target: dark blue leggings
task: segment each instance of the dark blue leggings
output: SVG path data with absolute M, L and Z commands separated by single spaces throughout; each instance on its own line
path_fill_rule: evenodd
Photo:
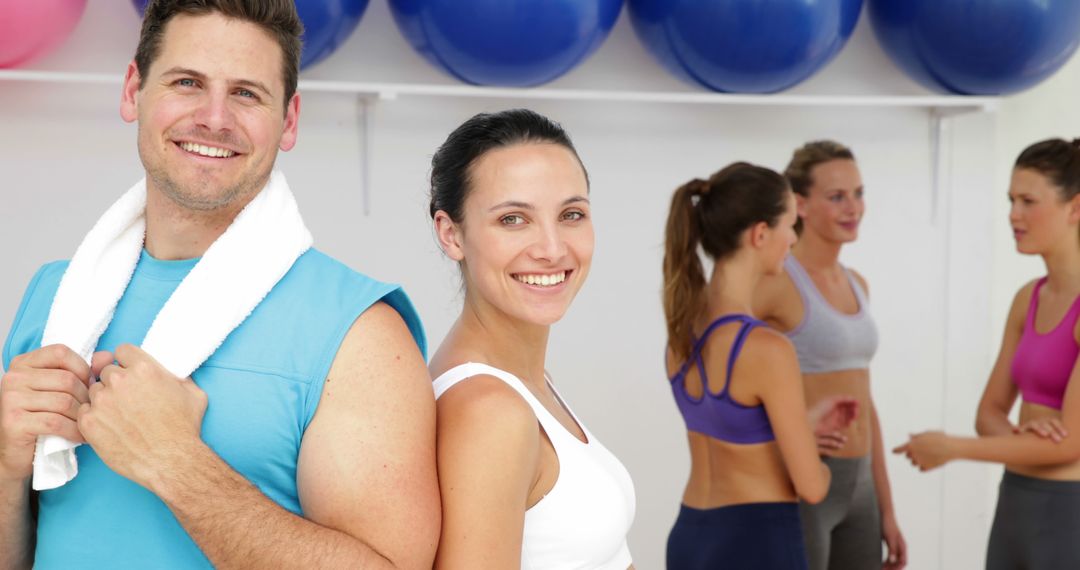
M 763 570 L 807 570 L 807 560 L 797 503 L 750 503 L 705 510 L 694 509 L 683 505 L 667 542 L 667 570 L 711 570 L 719 568 Z

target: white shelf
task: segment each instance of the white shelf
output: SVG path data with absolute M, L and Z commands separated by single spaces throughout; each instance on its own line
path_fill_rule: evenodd
M 789 107 L 878 108 L 911 108 L 928 110 L 930 119 L 930 147 L 933 175 L 932 190 L 936 205 L 941 185 L 942 139 L 950 117 L 970 113 L 995 112 L 1001 99 L 994 97 L 944 96 L 923 95 L 899 96 L 870 95 L 866 96 L 801 95 L 776 94 L 770 95 L 753 95 L 704 92 L 558 89 L 554 88 L 507 88 L 449 85 L 312 80 L 301 80 L 298 88 L 304 92 L 336 93 L 357 96 L 364 109 L 359 125 L 364 143 L 361 159 L 363 178 L 361 191 L 365 216 L 370 214 L 369 148 L 372 121 L 369 103 L 380 100 L 392 100 L 405 96 L 425 97 L 501 98 L 505 99 L 680 104 Z M 122 74 L 88 73 L 32 70 L 0 70 L 0 81 L 23 82 L 108 85 L 118 87 L 122 80 Z
M 301 80 L 298 87 L 305 92 L 340 93 L 385 100 L 390 100 L 406 96 L 431 97 L 501 98 L 516 99 L 685 104 L 708 104 L 754 106 L 783 106 L 928 108 L 943 116 L 976 112 L 994 112 L 1000 100 L 995 97 L 919 95 L 901 96 L 868 95 L 864 96 L 808 95 L 789 95 L 785 94 L 755 95 L 702 92 L 590 90 L 543 88 L 506 88 L 463 85 L 444 85 L 312 80 Z M 27 70 L 0 70 L 0 81 L 120 85 L 122 74 L 87 73 Z

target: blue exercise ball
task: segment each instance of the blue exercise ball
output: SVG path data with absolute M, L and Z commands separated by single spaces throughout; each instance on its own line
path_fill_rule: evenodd
M 300 67 L 304 69 L 325 59 L 346 41 L 358 25 L 368 5 L 368 0 L 296 0 L 295 4 L 299 15 L 304 25 L 303 44 Z M 135 7 L 143 14 L 149 0 L 133 0 Z
M 869 0 L 870 17 L 879 41 L 894 62 L 917 82 L 934 91 L 976 95 L 1003 95 L 1028 89 L 1047 78 L 1066 63 L 1080 44 L 1080 0 Z
M 389 4 L 395 21 L 408 42 L 429 62 L 460 80 L 471 84 L 522 87 L 539 85 L 553 80 L 568 72 L 594 52 L 606 38 L 614 25 L 622 8 L 623 0 L 390 0 Z
M 633 26 L 639 38 L 666 69 L 684 80 L 716 91 L 746 93 L 771 93 L 789 88 L 808 78 L 834 58 L 848 40 L 858 20 L 863 0 L 627 0 Z

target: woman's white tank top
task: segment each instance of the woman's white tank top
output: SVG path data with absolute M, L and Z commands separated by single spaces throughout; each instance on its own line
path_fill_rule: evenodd
M 558 478 L 549 493 L 525 513 L 521 566 L 522 570 L 626 570 L 633 562 L 625 539 L 635 516 L 635 496 L 632 480 L 622 463 L 593 436 L 549 383 L 550 387 L 583 431 L 589 443 L 584 443 L 571 434 L 535 397 L 517 377 L 505 371 L 481 363 L 466 363 L 446 371 L 434 381 L 436 399 L 459 382 L 478 375 L 488 375 L 500 379 L 520 394 L 530 406 L 551 442 L 558 457 L 560 466 Z

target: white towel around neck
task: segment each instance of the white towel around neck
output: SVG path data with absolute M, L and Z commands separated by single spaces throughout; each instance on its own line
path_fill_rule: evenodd
M 229 334 L 242 323 L 312 243 L 312 237 L 304 223 L 284 176 L 275 170 L 265 188 L 239 213 L 231 225 L 209 248 L 159 311 L 141 347 L 178 378 L 187 378 L 213 354 Z M 145 236 L 146 179 L 133 186 L 103 215 L 82 241 L 59 284 L 43 335 L 42 345 L 65 344 L 89 363 L 101 335 L 105 332 L 134 272 L 143 248 Z M 38 438 L 34 461 L 33 488 L 39 490 L 57 488 L 76 476 L 78 469 L 74 448 L 78 445 L 55 435 Z

